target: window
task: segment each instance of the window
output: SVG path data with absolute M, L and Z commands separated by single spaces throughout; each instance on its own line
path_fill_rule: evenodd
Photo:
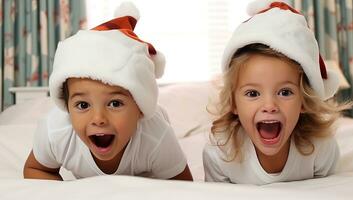
M 164 83 L 168 82 L 195 81 L 207 80 L 216 74 L 220 72 L 220 62 L 224 47 L 236 26 L 248 18 L 246 11 L 246 6 L 250 0 L 242 1 L 220 0 L 180 0 L 176 1 L 168 0 L 133 0 L 140 12 L 140 19 L 136 27 L 135 32 L 141 39 L 151 43 L 166 56 L 166 67 L 164 76 L 158 81 Z M 112 0 L 104 0 L 100 1 L 92 0 L 87 0 L 87 19 L 88 28 L 91 28 L 101 23 L 113 18 L 114 12 L 117 7 L 122 1 Z

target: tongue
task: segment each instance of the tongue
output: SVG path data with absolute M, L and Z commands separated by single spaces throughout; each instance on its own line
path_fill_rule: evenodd
M 94 136 L 94 142 L 98 147 L 102 147 L 103 148 L 108 147 L 111 143 L 114 137 L 113 135 L 106 135 L 102 136 Z
M 258 128 L 258 130 L 262 138 L 267 139 L 272 139 L 277 137 L 279 133 L 280 129 L 280 123 L 259 123 Z

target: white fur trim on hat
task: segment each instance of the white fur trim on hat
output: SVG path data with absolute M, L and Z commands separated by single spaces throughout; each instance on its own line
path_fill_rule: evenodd
M 305 19 L 302 15 L 294 13 L 289 10 L 284 10 L 276 7 L 262 13 L 256 14 L 247 21 L 239 25 L 233 34 L 225 49 L 222 59 L 222 68 L 223 72 L 227 71 L 231 60 L 234 54 L 239 49 L 247 45 L 257 43 L 264 44 L 277 51 L 294 60 L 300 64 L 309 80 L 310 85 L 321 99 L 325 100 L 333 96 L 337 90 L 339 83 L 337 74 L 329 71 L 327 79 L 323 79 L 321 76 L 319 60 L 319 50 L 317 42 L 313 33 L 309 28 Z
M 126 1 L 127 2 L 122 2 L 116 9 L 114 13 L 114 16 L 117 17 L 130 16 L 134 18 L 138 21 L 140 17 L 140 15 L 139 11 L 136 7 L 132 2 Z
M 338 72 L 336 72 L 332 70 L 327 69 L 327 73 L 328 79 L 325 79 L 324 82 L 325 93 L 327 97 L 328 98 L 333 97 L 337 90 L 338 90 L 340 83 L 339 77 L 337 73 Z
M 154 64 L 151 59 L 146 44 L 130 38 L 118 30 L 101 31 L 89 30 L 81 30 L 76 34 L 65 40 L 59 43 L 57 49 L 54 60 L 53 69 L 49 80 L 50 96 L 61 109 L 67 111 L 65 103 L 60 97 L 62 96 L 62 87 L 64 82 L 70 77 L 83 78 L 89 78 L 95 80 L 99 80 L 106 84 L 119 86 L 128 90 L 132 95 L 137 104 L 144 115 L 144 118 L 149 118 L 154 114 L 157 105 L 158 89 L 154 69 Z
M 161 52 L 157 51 L 156 55 L 151 56 L 152 61 L 154 62 L 154 68 L 155 66 L 154 72 L 155 70 L 155 75 L 157 79 L 162 77 L 164 73 L 165 65 L 165 58 L 163 54 Z

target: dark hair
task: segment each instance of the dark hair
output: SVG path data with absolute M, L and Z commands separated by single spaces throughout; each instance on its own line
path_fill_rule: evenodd
M 67 81 L 68 83 L 67 79 L 63 84 L 61 90 L 61 94 L 60 92 L 61 96 L 59 98 L 63 100 L 64 100 L 66 108 L 68 109 L 68 104 L 69 92 L 68 85 Z

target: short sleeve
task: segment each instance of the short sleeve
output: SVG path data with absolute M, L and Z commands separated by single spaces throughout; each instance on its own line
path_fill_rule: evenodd
M 159 108 L 164 119 L 170 124 L 170 120 L 168 115 L 167 112 L 163 107 L 159 106 Z
M 230 179 L 222 173 L 218 160 L 220 158 L 215 150 L 216 146 L 206 145 L 203 151 L 203 161 L 205 176 L 205 181 L 208 182 L 230 182 Z
M 178 175 L 184 170 L 187 164 L 185 156 L 179 144 L 172 128 L 169 125 L 165 133 L 157 145 L 152 154 L 152 159 L 151 164 L 154 177 L 159 178 L 168 179 Z
M 55 156 L 52 151 L 51 144 L 49 138 L 49 132 L 47 122 L 47 118 L 42 118 L 44 119 L 39 120 L 37 126 L 34 136 L 33 145 L 33 153 L 37 161 L 43 165 L 49 168 L 59 168 L 61 165 L 56 161 Z
M 334 137 L 329 137 L 331 138 L 327 138 L 323 139 L 319 149 L 318 150 L 317 156 L 315 160 L 315 164 L 314 169 L 315 167 L 314 173 L 314 177 L 324 177 L 333 174 L 340 154 L 339 149 L 337 142 Z

